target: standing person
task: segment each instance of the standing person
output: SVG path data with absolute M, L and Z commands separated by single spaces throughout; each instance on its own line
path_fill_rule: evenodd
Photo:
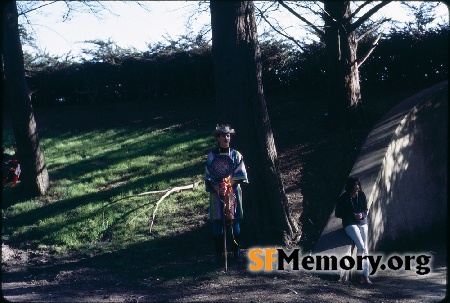
M 362 189 L 359 178 L 355 177 L 349 177 L 345 186 L 345 191 L 338 199 L 335 211 L 335 216 L 342 219 L 342 224 L 345 231 L 355 244 L 357 248 L 357 254 L 360 256 L 364 256 L 368 254 L 368 232 L 367 219 L 368 210 L 366 196 Z M 363 271 L 359 281 L 362 283 L 372 284 L 369 278 L 369 266 L 368 262 L 365 258 L 363 261 Z
M 227 226 L 231 226 L 233 251 L 235 261 L 242 262 L 240 250 L 240 221 L 243 217 L 242 198 L 241 183 L 248 183 L 247 175 L 243 157 L 237 150 L 230 148 L 231 134 L 235 133 L 235 129 L 231 129 L 229 125 L 218 125 L 212 135 L 217 139 L 218 147 L 208 153 L 205 170 L 205 181 L 206 189 L 210 194 L 210 217 L 212 221 L 214 241 L 215 254 L 211 262 L 217 264 L 220 260 L 224 251 L 224 219 Z M 228 171 L 221 176 L 224 171 Z

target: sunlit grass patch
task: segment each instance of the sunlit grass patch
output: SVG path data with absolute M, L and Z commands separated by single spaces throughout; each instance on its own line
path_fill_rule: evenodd
M 71 133 L 46 130 L 46 138 L 40 138 L 51 182 L 51 187 L 45 196 L 26 201 L 13 201 L 9 207 L 3 210 L 4 221 L 3 226 L 4 236 L 20 244 L 25 242 L 53 248 L 57 251 L 63 251 L 71 249 L 117 249 L 145 241 L 151 241 L 154 236 L 163 237 L 179 234 L 197 226 L 206 213 L 208 200 L 202 184 L 198 187 L 192 190 L 175 193 L 164 200 L 159 207 L 154 224 L 153 236 L 149 234 L 149 224 L 156 202 L 164 193 L 135 196 L 139 193 L 160 190 L 167 190 L 173 187 L 187 185 L 203 179 L 205 161 L 207 152 L 215 144 L 209 132 L 194 131 L 189 129 L 171 128 L 141 128 L 134 126 L 102 130 L 78 131 Z

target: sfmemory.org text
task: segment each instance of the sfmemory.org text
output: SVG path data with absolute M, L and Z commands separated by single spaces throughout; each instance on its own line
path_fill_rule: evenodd
M 301 256 L 300 249 L 294 249 L 288 252 L 283 249 L 277 248 L 254 248 L 249 250 L 248 257 L 250 262 L 248 267 L 250 271 L 263 271 L 284 270 L 286 265 L 289 265 L 292 270 L 321 271 L 321 272 L 343 270 L 350 270 L 354 268 L 358 270 L 362 270 L 364 261 L 370 263 L 370 275 L 374 274 L 379 270 L 416 270 L 416 274 L 421 275 L 425 275 L 431 272 L 430 263 L 433 256 L 424 254 L 414 255 L 391 255 L 386 258 L 382 255 L 375 255 L 357 256 L 356 259 L 350 256 L 345 256 L 341 257 L 322 255 L 311 255 Z

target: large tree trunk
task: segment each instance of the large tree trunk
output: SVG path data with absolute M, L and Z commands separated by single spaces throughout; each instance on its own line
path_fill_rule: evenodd
M 6 82 L 5 89 L 11 115 L 11 119 L 14 133 L 18 149 L 18 153 L 22 171 L 21 178 L 25 191 L 28 196 L 44 195 L 49 186 L 49 181 L 48 174 L 43 154 L 40 148 L 37 130 L 27 86 L 25 78 L 24 63 L 18 28 L 18 15 L 15 1 L 10 1 L 2 5 L 3 38 L 2 43 L 2 51 L 4 66 L 4 73 Z
M 333 127 L 341 127 L 354 125 L 353 122 L 360 122 L 361 97 L 359 79 L 359 73 L 357 59 L 357 45 L 355 32 L 350 29 L 351 21 L 349 17 L 351 13 L 349 1 L 324 1 L 324 8 L 326 12 L 324 16 L 325 24 L 325 40 L 327 53 L 328 67 L 328 103 L 330 120 Z
M 217 104 L 221 119 L 220 123 L 230 123 L 237 131 L 233 144 L 244 156 L 249 178 L 249 185 L 244 187 L 244 197 L 243 201 L 244 212 L 243 233 L 247 236 L 251 235 L 251 244 L 266 244 L 291 243 L 297 241 L 300 234 L 299 229 L 289 210 L 288 202 L 280 176 L 276 150 L 264 96 L 261 76 L 260 49 L 258 44 L 253 1 L 210 1 L 212 29 L 212 49 L 214 62 Z

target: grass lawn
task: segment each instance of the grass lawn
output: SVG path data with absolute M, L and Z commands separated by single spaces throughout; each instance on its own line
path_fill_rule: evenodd
M 51 183 L 48 193 L 44 196 L 29 200 L 21 199 L 21 182 L 14 188 L 6 188 L 2 194 L 3 240 L 23 246 L 30 245 L 61 252 L 72 250 L 101 252 L 126 248 L 152 239 L 177 235 L 205 223 L 208 206 L 203 184 L 193 189 L 172 194 L 162 202 L 158 209 L 151 236 L 149 232 L 149 224 L 156 201 L 165 193 L 159 193 L 137 196 L 137 194 L 150 191 L 162 191 L 178 186 L 188 185 L 203 179 L 205 155 L 215 144 L 209 128 L 202 129 L 195 123 L 189 125 L 173 124 L 169 121 L 150 123 L 157 115 L 149 115 L 149 120 L 136 123 L 123 123 L 117 126 L 114 117 L 124 110 L 121 106 L 113 106 L 103 117 L 103 124 L 110 117 L 108 127 L 88 126 L 81 121 L 91 118 L 79 116 L 79 125 L 61 124 L 56 126 L 54 121 L 42 121 L 44 126 L 39 129 L 40 141 L 45 157 Z M 37 110 L 36 121 L 45 120 L 55 114 L 49 110 Z M 10 146 L 12 134 L 10 128 L 3 127 L 4 146 Z M 60 115 L 74 116 L 74 112 L 83 113 L 82 109 L 73 110 L 62 108 Z

